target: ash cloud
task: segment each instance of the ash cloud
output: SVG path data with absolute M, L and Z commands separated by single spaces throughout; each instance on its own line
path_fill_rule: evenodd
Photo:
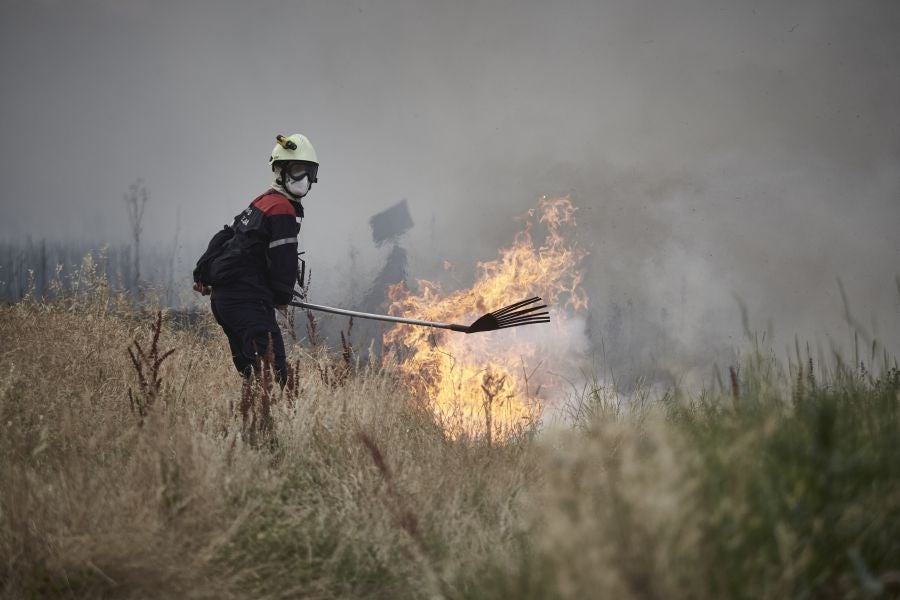
M 692 0 L 669 2 L 418 2 L 398 0 L 315 3 L 264 2 L 5 2 L 0 10 L 0 54 L 3 205 L 0 236 L 127 241 L 123 194 L 134 177 L 144 177 L 151 191 L 145 236 L 167 244 L 179 213 L 186 264 L 208 237 L 265 187 L 270 177 L 265 162 L 275 134 L 302 131 L 311 137 L 322 159 L 319 182 L 309 196 L 303 234 L 319 300 L 341 299 L 383 265 L 388 250 L 371 244 L 368 218 L 406 197 L 416 226 L 404 239 L 412 277 L 448 277 L 461 286 L 471 279 L 475 261 L 493 258 L 521 224 L 514 220 L 544 195 L 570 194 L 580 207 L 578 240 L 592 252 L 585 265 L 592 307 L 588 322 L 595 348 L 605 347 L 622 364 L 704 365 L 744 336 L 737 298 L 742 299 L 752 330 L 772 330 L 781 345 L 798 335 L 826 346 L 847 336 L 836 278 L 843 279 L 853 311 L 891 349 L 900 351 L 900 298 L 894 282 L 900 251 L 900 81 L 895 72 L 900 56 L 900 6 L 893 2 L 719 2 Z M 458 265 L 452 276 L 439 272 L 444 259 Z

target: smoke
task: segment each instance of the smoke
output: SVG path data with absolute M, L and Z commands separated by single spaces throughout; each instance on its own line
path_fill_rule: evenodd
M 0 7 L 0 130 L 5 141 L 0 166 L 5 212 L 0 237 L 127 241 L 123 192 L 140 175 L 151 190 L 145 233 L 148 243 L 169 243 L 179 210 L 185 247 L 179 261 L 188 266 L 210 235 L 264 189 L 271 178 L 265 163 L 276 133 L 305 132 L 323 159 L 319 182 L 309 195 L 302 237 L 314 278 L 312 293 L 318 300 L 338 300 L 367 285 L 347 278 L 379 272 L 388 251 L 371 244 L 368 218 L 406 197 L 416 226 L 405 238 L 411 277 L 446 277 L 461 286 L 471 281 L 477 260 L 491 259 L 521 225 L 514 220 L 544 195 L 569 194 L 579 206 L 579 242 L 592 252 L 586 262 L 592 348 L 622 369 L 653 364 L 703 365 L 744 339 L 738 297 L 746 306 L 750 330 L 772 332 L 779 347 L 797 335 L 827 347 L 848 337 L 837 279 L 843 280 L 855 318 L 896 351 L 900 337 L 900 313 L 894 280 L 900 251 L 900 112 L 900 80 L 895 76 L 900 49 L 900 5 L 889 1 L 714 2 L 710 0 L 599 2 L 419 2 L 399 0 L 293 3 L 98 1 L 80 3 L 11 1 Z M 449 275 L 440 268 L 446 259 L 456 266 Z

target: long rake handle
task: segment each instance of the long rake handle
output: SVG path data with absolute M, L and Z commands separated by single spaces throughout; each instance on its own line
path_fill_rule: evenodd
M 468 332 L 468 326 L 392 316 L 369 313 L 337 308 L 296 300 L 287 303 L 290 305 L 307 309 L 353 317 L 399 323 L 447 329 L 459 332 Z

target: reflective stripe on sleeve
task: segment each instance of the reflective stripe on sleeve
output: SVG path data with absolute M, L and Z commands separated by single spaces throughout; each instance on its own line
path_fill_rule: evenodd
M 283 245 L 290 244 L 297 244 L 298 242 L 297 237 L 291 237 L 289 238 L 285 238 L 274 241 L 269 244 L 269 249 Z

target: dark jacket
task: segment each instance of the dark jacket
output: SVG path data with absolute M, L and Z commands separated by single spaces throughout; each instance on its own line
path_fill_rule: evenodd
M 290 199 L 270 188 L 266 193 L 256 198 L 247 209 L 236 216 L 231 227 L 234 235 L 229 236 L 227 227 L 211 240 L 210 247 L 199 262 L 194 274 L 194 279 L 212 287 L 215 299 L 260 300 L 276 305 L 283 305 L 290 301 L 297 276 L 297 237 L 300 229 L 297 210 Z M 219 247 L 213 248 L 218 239 Z

